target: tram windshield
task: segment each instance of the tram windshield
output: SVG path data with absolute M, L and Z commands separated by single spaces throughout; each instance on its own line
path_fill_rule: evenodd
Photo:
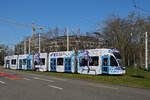
M 118 62 L 120 66 L 124 67 L 123 63 L 121 59 L 117 59 Z
M 113 52 L 114 55 L 117 60 L 117 61 L 119 64 L 119 66 L 124 67 L 123 63 L 121 59 L 121 56 L 119 52 Z
M 121 57 L 120 53 L 116 52 L 113 52 L 113 53 L 116 58 L 117 59 L 121 59 Z

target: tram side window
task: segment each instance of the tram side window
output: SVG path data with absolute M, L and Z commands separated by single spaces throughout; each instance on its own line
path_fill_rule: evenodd
M 35 61 L 34 64 L 37 65 L 45 65 L 45 58 L 40 58 L 40 61 Z
M 80 66 L 88 66 L 88 60 L 84 58 L 81 58 L 80 61 Z
M 99 57 L 97 56 L 93 56 L 95 57 L 91 57 L 91 62 L 89 62 L 89 65 L 92 66 L 98 66 Z
M 63 58 L 57 58 L 57 65 L 63 65 Z
M 40 60 L 43 66 L 44 64 L 45 66 L 45 58 L 40 58 Z
M 115 58 L 112 56 L 110 58 L 110 66 L 118 66 L 118 65 Z
M 12 65 L 16 65 L 16 59 L 12 59 L 11 63 Z
M 33 63 L 36 65 L 38 65 L 38 62 L 36 61 Z

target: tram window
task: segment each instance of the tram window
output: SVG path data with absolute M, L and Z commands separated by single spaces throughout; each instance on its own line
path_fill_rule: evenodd
M 104 58 L 103 61 L 103 65 L 105 66 L 109 65 L 107 63 L 108 58 Z
M 88 60 L 84 58 L 81 58 L 80 61 L 80 66 L 88 66 Z
M 34 64 L 37 65 L 38 65 L 37 61 L 35 61 Z
M 53 62 L 54 60 L 54 65 L 56 65 L 56 60 L 54 58 Z
M 51 60 L 51 65 L 53 65 L 53 62 Z
M 112 56 L 110 58 L 110 66 L 118 66 L 118 65 L 115 58 Z
M 89 62 L 89 65 L 92 66 L 98 66 L 99 57 L 97 56 L 93 57 L 91 57 L 91 62 Z
M 41 64 L 44 65 L 45 65 L 45 58 L 40 58 Z
M 63 58 L 57 58 L 57 65 L 63 65 Z
M 23 65 L 26 65 L 26 59 L 23 59 Z
M 67 59 L 65 59 L 65 65 L 67 65 Z
M 67 60 L 69 61 L 69 65 L 71 65 L 71 59 Z
M 51 59 L 50 63 L 51 61 L 51 65 L 53 65 L 53 60 Z
M 16 65 L 16 59 L 12 59 L 11 63 L 12 65 Z
M 103 67 L 105 68 L 102 70 L 107 72 L 108 68 L 107 67 Z
M 68 70 L 71 70 L 71 67 L 68 67 Z
M 65 59 L 65 65 L 71 65 L 71 59 Z
M 9 60 L 6 60 L 6 63 L 9 64 Z
M 35 65 L 45 65 L 45 58 L 40 58 L 40 60 L 34 62 Z
M 65 70 L 68 70 L 68 67 L 65 67 Z
M 120 53 L 114 52 L 113 51 L 114 56 L 118 59 L 121 59 L 121 57 Z

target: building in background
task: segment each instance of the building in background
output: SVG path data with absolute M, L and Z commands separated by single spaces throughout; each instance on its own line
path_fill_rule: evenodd
M 98 38 L 94 36 L 81 35 L 79 36 L 75 35 L 71 35 L 70 37 L 69 35 L 69 50 L 78 50 L 91 49 L 100 48 L 104 47 L 104 45 L 103 41 Z M 48 54 L 48 52 L 61 51 L 66 51 L 67 49 L 67 36 L 63 35 L 65 36 L 59 36 L 51 38 L 46 37 L 42 36 L 41 37 L 41 53 L 47 52 Z M 15 46 L 15 54 L 23 54 L 24 52 L 24 43 L 23 41 L 19 43 Z M 33 52 L 36 53 L 38 52 L 38 42 L 36 42 L 36 43 L 35 47 L 32 46 L 32 42 L 31 45 L 31 51 L 35 51 Z M 27 52 L 28 54 L 29 43 L 27 40 L 26 45 Z M 38 40 L 38 36 L 36 36 L 36 41 L 39 41 Z
M 83 36 L 71 35 L 73 36 L 69 36 L 69 50 L 79 50 L 90 49 L 101 48 L 103 46 L 103 42 L 99 40 L 99 38 L 88 36 Z M 41 44 L 42 48 L 41 46 L 42 49 L 42 52 L 49 51 L 51 52 L 56 51 L 66 51 L 67 49 L 67 37 L 65 36 L 60 36 L 58 37 L 44 41 L 41 42 L 42 46 Z

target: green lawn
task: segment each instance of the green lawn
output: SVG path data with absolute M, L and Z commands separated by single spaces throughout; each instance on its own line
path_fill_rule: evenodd
M 127 71 L 126 75 L 119 76 L 105 75 L 95 75 L 97 76 L 91 75 L 76 74 L 68 73 L 64 73 L 48 72 L 41 72 L 27 71 L 25 72 L 30 72 L 38 74 L 44 74 L 58 76 L 69 78 L 73 78 L 78 79 L 88 80 L 100 82 L 104 82 L 116 84 L 130 86 L 137 87 L 141 87 L 150 88 L 150 72 L 145 71 L 141 69 L 137 69 L 127 68 L 126 71 Z

